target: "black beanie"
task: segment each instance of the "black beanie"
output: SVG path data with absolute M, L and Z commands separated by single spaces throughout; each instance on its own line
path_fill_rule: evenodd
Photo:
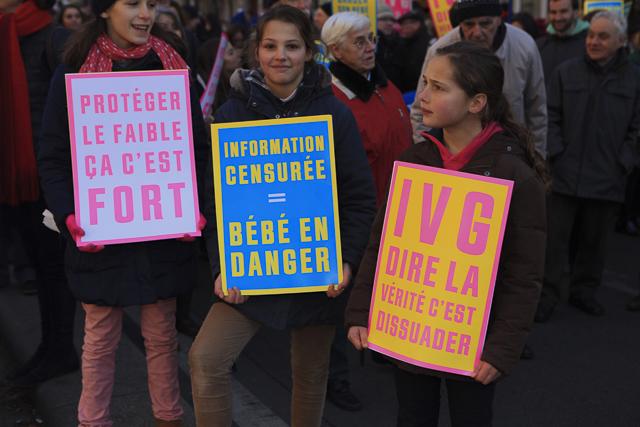
M 95 16 L 97 17 L 103 12 L 110 8 L 115 2 L 117 0 L 90 0 L 90 3 L 91 9 Z
M 332 16 L 333 13 L 332 4 L 333 3 L 329 2 L 321 5 L 320 7 L 324 12 L 326 15 L 331 16 Z
M 467 19 L 482 16 L 501 16 L 503 12 L 499 0 L 458 0 L 457 2 L 458 8 L 456 12 L 456 19 L 461 22 Z

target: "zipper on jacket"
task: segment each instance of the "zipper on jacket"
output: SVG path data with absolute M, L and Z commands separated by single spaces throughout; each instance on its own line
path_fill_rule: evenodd
M 374 92 L 380 99 L 383 103 L 383 104 L 387 104 L 386 103 L 383 98 L 379 93 L 376 88 L 374 91 Z
M 398 108 L 398 110 L 405 126 L 409 140 L 409 144 L 413 144 L 413 139 L 411 133 L 409 132 L 409 128 L 404 115 L 401 108 Z

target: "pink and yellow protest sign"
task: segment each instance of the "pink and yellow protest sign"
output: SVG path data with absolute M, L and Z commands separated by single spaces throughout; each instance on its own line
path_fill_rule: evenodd
M 205 90 L 200 99 L 200 101 L 203 117 L 205 117 L 211 112 L 215 96 L 216 91 L 224 62 L 224 59 L 228 44 L 228 37 L 226 34 L 222 33 L 215 61 Z
M 512 188 L 512 182 L 504 180 L 396 161 L 392 180 L 379 254 L 369 321 L 369 348 L 414 365 L 469 376 L 480 359 L 485 337 Z
M 406 13 L 412 10 L 412 4 L 411 0 L 385 0 L 385 3 L 390 6 L 393 11 L 394 16 L 396 20 Z
M 188 74 L 187 70 L 66 74 L 66 83 L 71 145 L 76 222 L 87 234 L 77 239 L 77 245 L 126 243 L 182 237 L 186 233 L 196 236 L 201 234 L 197 226 L 199 215 L 192 132 Z
M 428 0 L 429 7 L 437 37 L 440 38 L 447 34 L 452 28 L 449 17 L 449 11 L 451 7 L 456 0 Z

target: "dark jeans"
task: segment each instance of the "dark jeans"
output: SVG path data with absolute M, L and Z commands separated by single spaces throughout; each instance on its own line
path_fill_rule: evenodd
M 73 330 L 76 307 L 76 300 L 70 292 L 64 270 L 64 239 L 56 232 L 51 230 L 44 226 L 42 212 L 47 208 L 42 194 L 37 202 L 23 203 L 16 207 L 8 209 L 12 221 L 20 235 L 28 258 L 35 270 L 38 289 L 38 298 L 40 310 L 42 331 L 42 346 L 66 349 L 73 348 Z
M 396 367 L 395 378 L 397 395 L 399 406 L 397 427 L 437 427 L 439 417 L 441 382 L 444 381 L 446 386 L 451 421 L 453 427 L 490 427 L 492 423 L 493 412 L 492 407 L 495 389 L 495 381 L 486 386 L 478 382 L 463 381 L 450 379 L 443 380 L 435 376 L 415 374 Z
M 544 277 L 541 302 L 554 306 L 561 300 L 562 280 L 567 259 L 571 232 L 576 222 L 578 227 L 576 231 L 577 243 L 575 257 L 572 261 L 570 277 L 569 298 L 594 298 L 597 289 L 600 284 L 604 268 L 605 248 L 606 238 L 613 227 L 614 217 L 620 203 L 608 201 L 581 198 L 553 193 L 547 197 L 547 245 Z

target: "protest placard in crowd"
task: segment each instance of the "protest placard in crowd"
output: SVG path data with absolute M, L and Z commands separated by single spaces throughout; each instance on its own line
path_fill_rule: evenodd
M 200 235 L 197 225 L 199 215 L 191 123 L 188 70 L 66 74 L 73 172 L 76 222 L 87 233 L 78 239 L 77 244 L 82 247 L 88 243 L 101 244 L 112 244 L 182 237 L 185 233 Z
M 428 0 L 429 8 L 435 30 L 438 38 L 440 38 L 447 34 L 452 28 L 449 15 L 449 10 L 456 0 Z
M 469 376 L 480 359 L 484 341 L 513 183 L 509 181 L 396 161 L 392 180 L 379 254 L 369 321 L 369 348 L 418 366 Z
M 336 285 L 342 281 L 342 267 L 332 126 L 332 116 L 326 115 L 305 117 L 218 124 L 212 124 L 212 144 L 218 233 L 223 291 L 236 286 L 246 295 L 326 291 L 331 283 Z
M 340 12 L 357 12 L 368 17 L 371 24 L 371 30 L 375 36 L 377 33 L 377 0 L 332 0 L 332 9 L 334 14 Z
M 228 44 L 228 37 L 226 34 L 222 33 L 215 61 L 205 90 L 200 99 L 201 109 L 204 117 L 211 113 L 217 87 L 224 63 L 224 59 Z

